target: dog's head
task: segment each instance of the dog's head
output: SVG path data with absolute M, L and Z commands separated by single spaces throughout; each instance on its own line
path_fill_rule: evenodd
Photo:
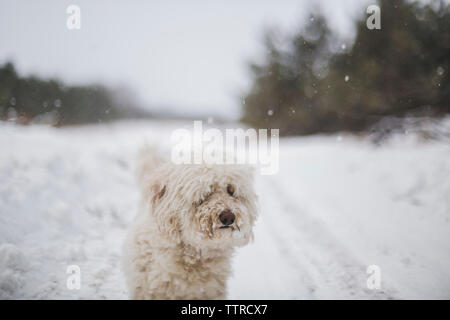
M 256 198 L 253 189 L 253 176 L 251 168 L 241 165 L 183 165 L 175 166 L 171 165 L 162 169 L 151 188 L 151 195 L 152 211 L 155 215 L 159 230 L 165 235 L 178 241 L 182 241 L 196 247 L 221 248 L 246 245 L 253 237 L 252 228 L 257 217 Z

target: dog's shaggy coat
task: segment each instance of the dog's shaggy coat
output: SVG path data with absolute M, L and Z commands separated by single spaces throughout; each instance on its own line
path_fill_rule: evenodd
M 139 212 L 134 220 L 124 245 L 123 266 L 131 299 L 224 299 L 226 295 L 226 283 L 230 273 L 230 260 L 235 247 L 247 244 L 253 237 L 252 229 L 257 216 L 256 199 L 252 185 L 252 172 L 249 167 L 241 165 L 176 165 L 162 159 L 157 151 L 151 148 L 145 148 L 139 155 L 138 179 L 142 192 L 142 199 Z M 219 217 L 222 212 L 232 212 L 235 218 L 233 224 L 225 225 Z

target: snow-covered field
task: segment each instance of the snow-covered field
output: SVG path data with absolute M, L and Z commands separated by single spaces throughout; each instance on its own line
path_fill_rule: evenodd
M 229 284 L 229 299 L 380 299 L 433 298 L 450 299 L 450 142 L 443 140 L 419 141 L 414 134 L 396 136 L 381 146 L 376 146 L 363 139 L 350 136 L 318 136 L 282 139 L 280 146 L 280 172 L 272 176 L 257 176 L 256 188 L 260 198 L 261 215 L 256 227 L 255 242 L 238 250 L 234 260 L 234 275 Z M 119 265 L 120 250 L 127 226 L 137 209 L 138 191 L 134 183 L 133 166 L 135 152 L 145 140 L 165 143 L 173 129 L 193 124 L 150 122 L 120 122 L 114 124 L 57 129 L 36 126 L 22 127 L 0 123 L 0 299 L 126 299 L 127 295 Z M 68 264 L 81 267 L 81 290 L 69 290 L 66 285 Z M 368 290 L 366 269 L 370 264 L 379 266 L 381 273 L 381 289 Z

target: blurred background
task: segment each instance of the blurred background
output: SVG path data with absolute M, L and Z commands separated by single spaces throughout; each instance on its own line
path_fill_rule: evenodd
M 128 298 L 119 266 L 121 245 L 128 225 L 136 212 L 139 196 L 133 177 L 134 155 L 145 140 L 168 148 L 172 131 L 181 127 L 192 129 L 192 120 L 205 120 L 209 126 L 269 128 L 280 129 L 280 171 L 274 176 L 257 176 L 255 186 L 260 198 L 261 215 L 253 244 L 238 251 L 229 288 L 230 299 L 418 299 L 450 299 L 450 1 L 438 0 L 316 0 L 144 1 L 70 0 L 1 0 L 0 13 L 0 299 L 95 299 Z M 76 264 L 82 269 L 82 289 L 68 290 L 66 266 Z M 381 8 L 381 30 L 367 28 L 368 6 L 375 4 Z M 371 288 L 367 283 L 369 265 L 379 266 L 382 276 L 381 287 Z M 80 7 L 81 29 L 68 29 L 69 5 Z
M 225 120 L 240 120 L 252 126 L 266 128 L 279 128 L 282 135 L 301 135 L 322 132 L 380 130 L 401 126 L 403 117 L 441 117 L 449 112 L 449 89 L 450 25 L 448 1 L 381 1 L 381 30 L 369 30 L 366 26 L 368 1 L 345 0 L 337 3 L 322 1 L 286 1 L 281 5 L 271 1 L 251 1 L 226 3 L 197 1 L 182 3 L 174 1 L 154 1 L 130 5 L 119 2 L 113 6 L 106 1 L 76 1 L 81 10 L 81 30 L 69 30 L 66 26 L 68 1 L 44 1 L 32 4 L 26 1 L 2 2 L 0 36 L 4 44 L 0 49 L 0 119 L 23 124 L 48 123 L 58 126 L 101 122 L 126 118 L 204 118 L 213 117 Z M 374 125 L 387 118 L 380 127 Z

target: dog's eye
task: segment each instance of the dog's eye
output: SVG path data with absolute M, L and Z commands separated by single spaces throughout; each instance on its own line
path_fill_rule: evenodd
M 227 191 L 230 196 L 233 196 L 235 191 L 234 187 L 232 185 L 228 185 L 227 187 Z

